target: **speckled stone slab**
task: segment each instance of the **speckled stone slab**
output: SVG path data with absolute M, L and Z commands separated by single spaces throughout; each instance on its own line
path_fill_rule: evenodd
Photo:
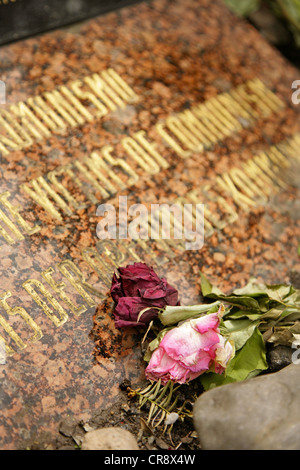
M 6 89 L 6 103 L 0 106 L 0 372 L 0 448 L 5 449 L 29 448 L 41 440 L 51 443 L 59 429 L 59 423 L 67 417 L 86 420 L 100 407 L 111 404 L 118 395 L 120 382 L 126 377 L 137 384 L 143 377 L 144 366 L 140 346 L 141 334 L 135 330 L 117 331 L 114 326 L 108 292 L 112 275 L 118 266 L 140 260 L 149 264 L 179 290 L 181 304 L 201 301 L 199 278 L 200 270 L 225 292 L 244 285 L 252 275 L 266 282 L 298 282 L 300 229 L 299 222 L 299 106 L 292 101 L 292 83 L 300 74 L 247 23 L 234 17 L 220 1 L 161 0 L 141 3 L 91 20 L 75 28 L 59 30 L 0 48 L 1 79 Z M 128 205 L 182 202 L 192 204 L 203 203 L 205 207 L 205 239 L 202 249 L 188 251 L 182 240 L 100 240 L 95 232 L 100 218 L 96 213 L 98 205 L 105 203 L 118 207 L 120 195 L 128 197 Z

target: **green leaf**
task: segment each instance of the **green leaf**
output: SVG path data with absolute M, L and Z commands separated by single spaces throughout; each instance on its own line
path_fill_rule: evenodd
M 223 328 L 224 326 L 224 332 L 221 326 L 221 334 L 224 334 L 230 340 L 234 342 L 235 348 L 236 351 L 242 348 L 248 340 L 252 335 L 254 331 L 257 326 L 257 323 L 247 319 L 242 319 L 238 320 L 227 320 L 222 323 Z
M 233 292 L 234 294 L 240 296 L 238 295 L 256 296 L 267 295 L 266 291 L 267 289 L 266 285 L 261 283 L 258 283 L 256 279 L 251 277 L 247 285 L 241 288 L 235 289 Z
M 205 276 L 203 273 L 200 273 L 201 285 L 201 290 L 204 297 L 209 297 L 212 295 L 224 295 L 217 287 L 213 286 Z
M 264 342 L 261 334 L 257 327 L 254 331 L 241 350 L 240 349 L 229 363 L 224 373 L 221 375 L 214 373 L 205 373 L 200 378 L 202 384 L 205 390 L 229 383 L 242 381 L 259 374 L 263 370 L 267 369 L 266 352 Z
M 224 0 L 226 4 L 233 12 L 239 16 L 247 16 L 258 9 L 260 4 L 260 0 Z
M 242 288 L 236 289 L 232 292 L 237 296 L 244 295 L 256 297 L 267 297 L 273 300 L 281 301 L 290 294 L 294 292 L 294 288 L 290 285 L 282 284 L 270 285 L 256 282 L 258 281 L 254 278 L 251 278 L 248 284 Z
M 201 288 L 203 296 L 209 298 L 226 302 L 234 306 L 240 307 L 244 309 L 251 310 L 257 312 L 261 310 L 261 306 L 257 300 L 248 295 L 237 295 L 233 293 L 228 295 L 221 292 L 217 287 L 213 286 L 203 274 L 204 273 L 200 273 L 201 281 Z
M 233 310 L 229 311 L 225 316 L 224 314 L 224 319 L 233 319 L 231 320 L 245 319 L 247 318 L 253 321 L 255 321 L 261 318 L 262 315 L 263 314 L 245 310 Z
M 208 304 L 202 304 L 190 306 L 172 306 L 168 305 L 159 311 L 158 318 L 164 326 L 177 324 L 182 321 L 197 317 L 201 314 L 206 313 L 211 313 L 217 311 L 220 306 L 220 302 L 216 300 L 216 302 Z

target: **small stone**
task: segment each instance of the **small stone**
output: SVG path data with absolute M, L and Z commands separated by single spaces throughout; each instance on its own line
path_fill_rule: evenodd
M 128 431 L 121 428 L 115 427 L 108 427 L 95 430 L 87 433 L 84 437 L 81 448 L 83 450 L 139 450 L 137 442 L 133 434 Z
M 282 345 L 278 345 L 270 349 L 267 354 L 267 359 L 270 371 L 273 372 L 277 371 L 291 364 L 292 360 L 292 354 L 293 352 L 291 348 L 287 346 Z
M 75 420 L 72 418 L 67 418 L 62 422 L 60 423 L 59 430 L 60 433 L 67 437 L 71 437 L 75 430 L 76 424 L 77 424 Z
M 158 447 L 159 448 L 163 450 L 167 450 L 169 449 L 169 445 L 162 439 L 158 437 L 158 438 L 155 439 L 155 442 Z
M 194 406 L 194 424 L 203 450 L 300 450 L 300 365 L 291 364 L 278 372 L 267 374 L 241 382 L 224 385 L 205 392 L 198 398 Z
M 154 441 L 155 441 L 155 437 L 153 436 L 151 436 L 147 438 L 147 441 L 149 445 L 153 445 Z
M 215 252 L 213 255 L 214 260 L 217 262 L 219 262 L 224 263 L 226 259 L 225 255 L 224 254 L 219 252 Z
M 85 435 L 85 432 L 81 425 L 76 425 L 74 432 L 72 434 L 72 438 L 79 447 L 81 445 Z
M 121 409 L 127 413 L 130 411 L 130 406 L 126 403 L 121 405 Z
M 84 431 L 89 432 L 96 430 L 94 429 L 96 428 L 92 426 L 88 423 L 84 423 L 82 426 L 84 430 Z
M 169 414 L 165 420 L 165 425 L 171 425 L 175 423 L 178 419 L 179 418 L 179 414 L 175 412 L 173 412 Z

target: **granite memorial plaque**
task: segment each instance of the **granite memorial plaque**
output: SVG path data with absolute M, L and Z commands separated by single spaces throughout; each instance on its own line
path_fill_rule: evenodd
M 3 44 L 66 25 L 99 15 L 109 11 L 123 7 L 129 4 L 135 3 L 139 0 L 68 0 L 64 1 L 56 0 L 0 0 L 0 44 Z
M 247 23 L 233 16 L 221 1 L 158 0 L 130 6 L 84 22 L 77 32 L 58 30 L 0 48 L 1 78 L 6 98 L 0 108 L 0 257 L 0 375 L 1 391 L 0 449 L 30 449 L 36 440 L 52 443 L 60 422 L 68 416 L 86 420 L 100 407 L 115 402 L 119 392 L 119 383 L 126 377 L 138 384 L 143 377 L 144 366 L 139 336 L 134 329 L 116 330 L 110 310 L 97 310 L 97 306 L 106 300 L 113 272 L 120 266 L 137 261 L 148 263 L 178 289 L 182 305 L 201 301 L 199 278 L 200 270 L 224 292 L 245 285 L 252 275 L 269 283 L 295 281 L 300 265 L 298 247 L 300 239 L 299 212 L 299 106 L 292 101 L 292 84 L 300 74 Z M 131 238 L 121 223 L 137 203 L 147 206 L 176 203 L 190 207 L 189 222 L 195 222 L 197 204 L 204 205 L 204 246 L 192 247 L 183 239 L 146 233 L 149 237 Z M 99 238 L 99 206 L 104 204 L 115 209 L 123 231 L 114 238 Z M 146 230 L 150 226 L 147 213 L 141 223 Z

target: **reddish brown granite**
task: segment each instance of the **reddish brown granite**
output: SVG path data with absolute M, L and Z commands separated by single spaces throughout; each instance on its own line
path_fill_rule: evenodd
M 96 306 L 86 306 L 86 312 L 77 318 L 68 310 L 69 320 L 57 329 L 22 287 L 22 283 L 31 278 L 43 280 L 40 273 L 64 259 L 72 259 L 86 276 L 86 281 L 106 295 L 107 287 L 82 259 L 81 253 L 84 248 L 96 245 L 96 205 L 92 204 L 60 222 L 56 221 L 19 191 L 19 185 L 84 156 L 106 144 L 119 145 L 120 137 L 145 129 L 150 139 L 158 141 L 158 149 L 172 166 L 152 177 L 140 171 L 140 182 L 121 194 L 128 195 L 131 203 L 168 202 L 222 173 L 299 131 L 299 109 L 291 103 L 291 84 L 300 74 L 265 42 L 251 26 L 229 13 L 221 1 L 212 3 L 208 0 L 159 0 L 142 3 L 86 22 L 75 32 L 64 29 L 0 48 L 1 79 L 6 82 L 9 105 L 52 89 L 68 82 L 113 67 L 135 91 L 140 98 L 138 102 L 127 106 L 126 111 L 110 113 L 102 119 L 45 139 L 22 151 L 16 151 L 1 157 L 0 192 L 10 191 L 14 202 L 22 205 L 24 218 L 32 223 L 41 223 L 42 230 L 12 246 L 1 244 L 0 292 L 11 291 L 10 306 L 23 306 L 42 328 L 44 337 L 8 358 L 6 365 L 0 365 L 1 393 L 0 446 L 3 450 L 30 447 L 41 438 L 51 443 L 62 419 L 72 415 L 77 419 L 88 419 L 98 407 L 108 405 L 116 399 L 120 382 L 126 377 L 137 383 L 143 377 L 144 363 L 141 356 L 140 335 L 133 330 L 117 331 L 114 327 L 110 309 L 96 313 Z M 166 275 L 169 283 L 179 288 L 181 304 L 201 301 L 199 274 L 201 270 L 223 290 L 229 291 L 238 285 L 244 285 L 252 274 L 267 282 L 289 282 L 292 271 L 299 271 L 300 262 L 297 250 L 300 239 L 298 184 L 273 198 L 266 207 L 259 207 L 248 213 L 240 211 L 237 222 L 213 234 L 199 252 L 186 252 L 155 268 L 159 275 Z M 154 126 L 159 120 L 256 77 L 260 79 L 285 102 L 285 109 L 265 119 L 261 119 L 251 128 L 232 135 L 211 149 L 183 160 L 159 141 Z M 29 331 L 16 315 L 8 320 L 25 341 Z M 67 293 L 78 306 L 82 304 L 82 298 L 69 287 Z M 140 248 L 138 253 L 143 262 L 154 263 Z M 61 282 L 62 278 L 56 269 L 55 279 Z M 134 261 L 134 257 L 126 257 L 125 263 Z M 108 202 L 116 202 L 118 194 Z M 95 304 L 101 300 L 94 296 Z

